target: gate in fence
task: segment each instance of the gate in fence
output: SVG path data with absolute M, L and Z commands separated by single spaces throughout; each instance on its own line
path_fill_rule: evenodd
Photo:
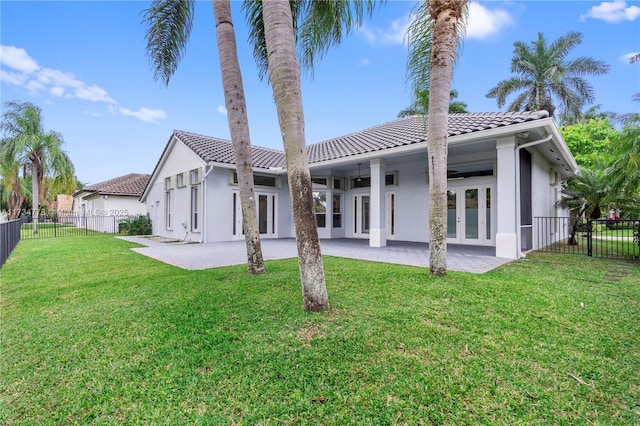
M 640 219 L 627 220 L 615 219 L 592 219 L 568 217 L 536 217 L 534 220 L 535 250 L 546 252 L 581 254 L 593 257 L 625 259 L 640 261 Z
M 83 235 L 104 233 L 113 234 L 119 233 L 120 224 L 130 216 L 89 216 L 65 215 L 52 218 L 39 218 L 35 224 L 31 218 L 24 218 L 20 231 L 22 239 L 31 239 Z

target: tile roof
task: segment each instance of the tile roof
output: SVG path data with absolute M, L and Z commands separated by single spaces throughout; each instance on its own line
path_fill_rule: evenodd
M 410 116 L 366 129 L 352 134 L 331 139 L 307 146 L 310 164 L 403 146 L 425 141 L 427 125 L 425 116 Z M 542 119 L 548 117 L 547 111 L 534 111 L 530 112 L 469 113 L 449 114 L 448 135 L 453 136 L 467 134 Z M 235 164 L 231 141 L 176 130 L 175 135 L 205 161 L 211 161 Z M 284 152 L 277 150 L 252 146 L 252 160 L 255 168 L 286 167 Z
M 82 192 L 87 192 L 105 195 L 122 195 L 141 196 L 151 176 L 148 174 L 139 174 L 132 173 L 88 186 L 77 191 L 75 195 Z
M 174 131 L 176 137 L 205 161 L 210 161 L 231 164 L 235 164 L 235 160 L 233 148 L 230 141 L 183 131 Z M 251 145 L 252 162 L 254 167 L 263 168 L 267 169 L 271 167 L 285 167 L 285 157 L 283 152 L 277 150 Z

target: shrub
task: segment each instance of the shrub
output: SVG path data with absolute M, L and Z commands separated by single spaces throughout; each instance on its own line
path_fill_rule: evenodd
M 152 231 L 152 225 L 151 220 L 148 214 L 146 215 L 140 215 L 126 218 L 121 222 L 119 224 L 119 233 L 129 235 L 151 235 Z

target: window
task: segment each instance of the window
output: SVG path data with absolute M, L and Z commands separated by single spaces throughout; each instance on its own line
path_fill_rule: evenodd
M 313 194 L 313 204 L 314 212 L 316 216 L 317 228 L 326 228 L 326 217 L 327 193 L 314 191 Z
M 176 185 L 178 188 L 183 187 L 185 186 L 184 179 L 184 173 L 181 173 L 176 175 Z
M 371 177 L 359 177 L 352 179 L 352 188 L 363 188 L 371 186 Z M 397 185 L 397 172 L 391 172 L 385 174 L 385 185 Z
M 232 196 L 233 196 L 233 218 L 232 233 L 234 236 L 237 235 L 236 222 L 237 224 L 237 204 L 238 202 L 237 197 L 238 195 L 234 192 Z
M 385 185 L 389 186 L 390 185 L 397 185 L 397 172 L 391 172 L 393 173 L 389 173 L 385 174 Z
M 327 183 L 328 179 L 327 178 L 311 177 L 312 185 L 315 188 L 327 188 Z
M 199 191 L 199 185 L 192 185 L 191 188 L 191 231 L 199 231 L 199 199 L 198 195 Z
M 171 230 L 172 225 L 171 221 L 172 217 L 171 213 L 172 205 L 172 192 L 171 190 L 167 190 L 166 192 L 165 190 L 165 225 L 166 229 Z
M 198 169 L 194 169 L 190 171 L 190 184 L 193 185 L 199 184 L 201 180 L 200 175 L 200 170 Z
M 346 189 L 346 180 L 342 178 L 333 178 L 333 189 L 344 190 Z
M 275 187 L 273 188 L 279 187 L 277 176 L 267 175 L 254 174 L 254 185 L 258 186 Z M 232 184 L 238 184 L 238 180 L 237 173 L 233 171 L 232 176 Z
M 332 209 L 333 217 L 332 215 L 333 221 L 333 228 L 342 228 L 342 223 L 341 194 L 333 193 L 333 202 Z
M 487 162 L 483 163 L 450 165 L 449 164 L 447 171 L 447 179 L 459 179 L 472 177 L 491 176 L 494 174 L 494 162 Z
M 167 177 L 166 179 L 165 177 L 165 190 L 171 190 L 172 188 L 172 181 L 171 177 Z

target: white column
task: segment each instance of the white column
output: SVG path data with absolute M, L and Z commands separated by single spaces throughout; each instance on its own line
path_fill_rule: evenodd
M 497 223 L 496 246 L 496 256 L 504 258 L 514 259 L 518 259 L 518 234 L 516 212 L 516 192 L 518 189 L 516 187 L 516 143 L 515 136 L 511 136 L 497 139 L 497 188 L 496 192 L 497 198 Z
M 372 247 L 382 247 L 386 246 L 385 211 L 386 211 L 385 204 L 385 159 L 374 159 L 370 161 L 371 176 L 370 199 L 370 228 L 369 245 Z

